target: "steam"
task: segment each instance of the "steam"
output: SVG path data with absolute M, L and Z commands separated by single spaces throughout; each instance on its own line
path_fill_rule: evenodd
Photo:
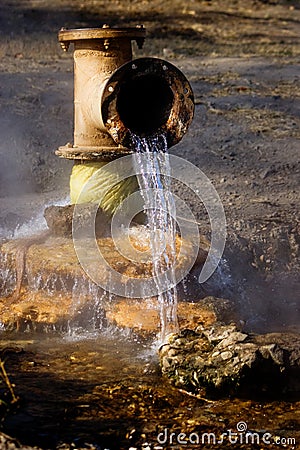
M 21 197 L 6 199 L 6 203 L 3 199 L 0 199 L 0 204 L 2 212 L 8 208 L 12 208 L 13 200 L 19 204 L 25 201 L 25 205 L 20 205 L 20 208 L 28 207 L 31 203 L 31 216 L 27 219 L 22 220 L 22 218 L 17 212 L 8 212 L 5 217 L 1 217 L 0 228 L 0 239 L 14 239 L 28 237 L 39 233 L 47 228 L 46 220 L 44 218 L 44 212 L 45 208 L 54 204 L 58 206 L 64 206 L 70 203 L 69 194 L 63 198 L 59 199 L 55 195 L 51 198 L 49 198 L 45 202 L 45 195 L 39 194 L 41 195 L 29 195 Z M 11 217 L 12 222 L 8 225 L 6 224 L 7 220 L 6 219 Z M 14 208 L 18 210 L 16 203 Z

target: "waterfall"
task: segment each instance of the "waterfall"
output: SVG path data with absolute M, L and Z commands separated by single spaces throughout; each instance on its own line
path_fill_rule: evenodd
M 161 331 L 161 339 L 163 342 L 168 334 L 178 331 L 177 306 L 177 297 L 176 280 L 174 268 L 176 257 L 176 214 L 175 203 L 171 189 L 171 172 L 166 138 L 164 134 L 159 134 L 143 137 L 132 134 L 131 137 L 135 153 L 136 172 L 139 173 L 138 178 L 139 185 L 144 202 L 144 207 L 147 218 L 147 223 L 150 239 L 150 248 L 152 256 L 152 275 L 155 282 L 160 309 Z

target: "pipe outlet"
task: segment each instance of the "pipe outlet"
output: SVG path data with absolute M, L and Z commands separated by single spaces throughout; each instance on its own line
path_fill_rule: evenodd
M 169 62 L 156 58 L 140 58 L 127 63 L 115 71 L 106 83 L 101 102 L 102 120 L 105 127 L 116 143 L 127 147 L 130 142 L 130 134 L 134 133 L 143 137 L 149 135 L 157 133 L 165 133 L 169 148 L 180 141 L 186 132 L 193 118 L 194 108 L 194 101 L 192 89 L 188 81 L 181 71 Z

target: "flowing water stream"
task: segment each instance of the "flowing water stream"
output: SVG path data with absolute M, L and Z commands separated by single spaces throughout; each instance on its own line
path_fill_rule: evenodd
M 172 194 L 170 185 L 171 177 L 171 171 L 166 138 L 164 134 L 153 135 L 142 138 L 132 133 L 131 137 L 135 151 L 135 155 L 136 172 L 141 174 L 138 177 L 140 189 L 145 203 L 144 207 L 147 214 L 153 269 L 153 276 L 157 289 L 160 308 L 161 332 L 161 341 L 163 342 L 168 334 L 178 331 L 177 308 L 177 295 L 174 265 L 176 258 L 176 248 L 175 244 L 176 232 L 176 213 L 175 202 Z

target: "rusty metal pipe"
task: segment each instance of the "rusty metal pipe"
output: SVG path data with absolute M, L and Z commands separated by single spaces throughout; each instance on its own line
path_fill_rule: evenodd
M 194 106 L 193 93 L 189 82 L 178 68 L 166 61 L 156 58 L 141 58 L 125 64 L 114 73 L 107 82 L 103 93 L 101 107 L 103 120 L 105 127 L 117 144 L 129 145 L 131 132 L 143 136 L 161 132 L 167 136 L 168 147 L 177 144 L 185 134 L 193 118 Z
M 132 60 L 131 40 L 135 40 L 141 48 L 145 35 L 145 29 L 140 26 L 136 28 L 116 29 L 105 27 L 97 29 L 60 30 L 59 40 L 66 51 L 72 42 L 74 47 L 74 143 L 59 148 L 56 152 L 59 156 L 76 160 L 109 160 L 130 153 L 130 136 L 132 132 L 143 136 L 159 132 L 165 133 L 169 147 L 176 144 L 186 132 L 193 118 L 194 104 L 191 86 L 181 71 L 167 61 L 155 58 L 143 58 Z

